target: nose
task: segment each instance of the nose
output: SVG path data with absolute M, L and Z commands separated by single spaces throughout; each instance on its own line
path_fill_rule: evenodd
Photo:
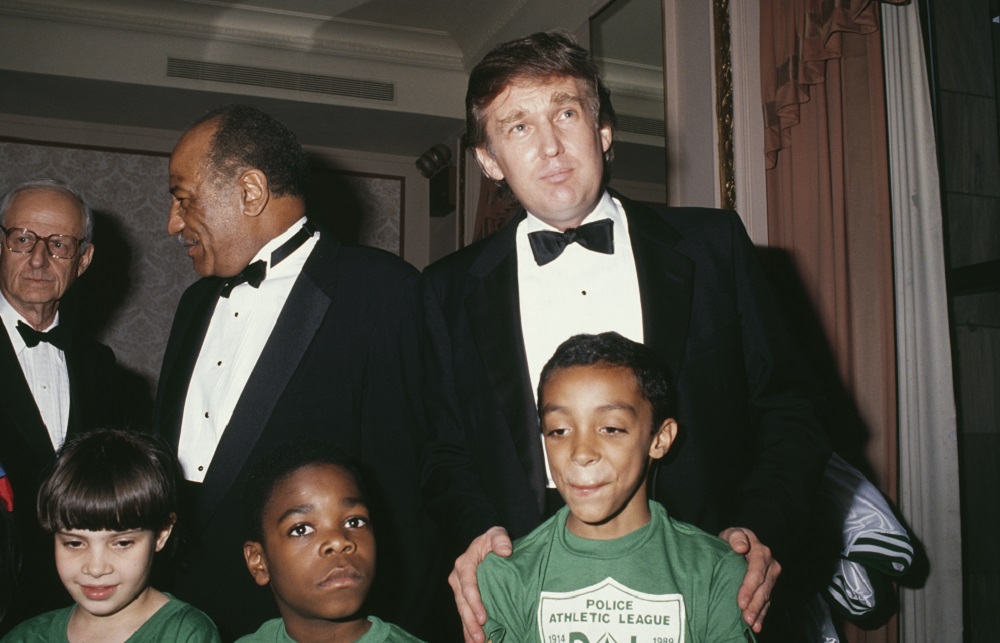
M 321 546 L 321 553 L 325 556 L 337 554 L 341 555 L 351 553 L 355 550 L 356 546 L 351 536 L 349 531 L 343 528 L 339 528 L 331 531 L 327 538 L 323 542 Z
M 37 239 L 35 245 L 30 254 L 30 265 L 35 268 L 43 268 L 48 264 L 50 259 L 47 246 L 45 241 L 41 239 Z
M 113 568 L 103 548 L 98 547 L 89 550 L 89 554 L 81 570 L 87 575 L 93 578 L 99 578 L 112 572 Z
M 582 466 L 587 466 L 599 460 L 600 458 L 598 451 L 595 447 L 593 438 L 580 431 L 573 435 L 570 456 L 573 463 Z
M 550 123 L 545 122 L 538 128 L 539 148 L 543 156 L 548 157 L 552 157 L 557 156 L 562 153 L 563 147 L 558 130 Z
M 171 206 L 168 218 L 167 232 L 172 236 L 179 234 L 185 227 L 183 219 L 180 215 L 178 202 L 174 201 Z

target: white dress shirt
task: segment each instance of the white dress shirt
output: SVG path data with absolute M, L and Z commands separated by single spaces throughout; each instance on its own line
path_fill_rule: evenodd
M 55 450 L 60 449 L 66 437 L 70 410 L 70 385 L 65 353 L 47 342 L 40 342 L 34 347 L 28 348 L 16 327 L 19 321 L 29 324 L 10 304 L 4 296 L 0 295 L 0 316 L 42 419 L 46 427 Z M 59 323 L 59 315 L 57 311 L 52 324 L 43 331 L 53 330 Z
M 271 253 L 300 230 L 307 219 L 303 218 L 283 233 L 265 245 L 252 261 L 263 260 L 267 263 L 266 276 L 257 289 L 245 283 L 235 287 L 228 298 L 219 298 L 194 369 L 186 396 L 178 448 L 178 457 L 185 479 L 196 482 L 203 482 L 216 450 L 246 384 L 276 323 L 296 279 L 319 237 L 318 231 L 275 267 L 270 266 Z
M 626 218 L 621 204 L 606 192 L 595 208 L 580 225 L 609 218 L 613 221 L 614 253 L 609 255 L 589 250 L 576 243 L 569 244 L 558 258 L 543 266 L 537 266 L 528 239 L 528 233 L 538 230 L 557 230 L 530 214 L 518 225 L 516 241 L 520 311 L 523 338 L 533 392 L 536 397 L 541 370 L 561 343 L 573 335 L 582 333 L 595 334 L 607 331 L 614 331 L 637 342 L 643 342 L 642 313 L 638 281 Z M 553 486 L 546 459 L 549 487 Z

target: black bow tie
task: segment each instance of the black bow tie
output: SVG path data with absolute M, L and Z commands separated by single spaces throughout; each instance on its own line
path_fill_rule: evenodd
M 266 276 L 267 264 L 264 260 L 257 260 L 246 267 L 238 274 L 226 281 L 220 294 L 223 297 L 228 298 L 235 287 L 241 284 L 246 283 L 254 288 L 258 288 Z M 289 256 L 303 244 L 306 240 L 312 236 L 316 229 L 312 222 L 307 221 L 299 231 L 280 246 L 272 252 L 270 264 L 272 268 Z
M 575 242 L 592 251 L 607 254 L 613 254 L 614 250 L 613 239 L 613 221 L 609 219 L 604 219 L 561 232 L 553 231 L 536 231 L 528 234 L 529 241 L 535 261 L 539 266 L 543 266 L 559 257 L 567 246 Z
M 72 335 L 69 326 L 62 324 L 55 327 L 48 331 L 38 331 L 23 322 L 19 320 L 17 325 L 17 329 L 27 347 L 32 348 L 36 346 L 41 342 L 46 342 L 58 349 L 65 351 L 70 348 Z
M 220 294 L 223 297 L 228 298 L 235 287 L 245 283 L 257 289 L 266 276 L 267 266 L 266 262 L 262 259 L 251 263 L 247 266 L 238 274 L 226 281 Z

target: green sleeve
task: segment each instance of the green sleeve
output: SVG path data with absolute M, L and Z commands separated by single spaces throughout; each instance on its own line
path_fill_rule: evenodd
M 221 638 L 215 625 L 207 615 L 190 605 L 185 604 L 171 618 L 153 633 L 153 640 L 168 640 L 178 643 L 221 643 Z M 137 643 L 143 639 L 136 638 Z
M 533 623 L 533 615 L 530 608 L 534 605 L 533 597 L 526 595 L 526 589 L 515 567 L 509 560 L 490 553 L 477 569 L 477 580 L 482 600 L 487 612 L 487 621 L 484 627 L 487 641 L 494 643 L 523 643 L 530 640 L 529 634 Z
M 731 551 L 720 558 L 713 571 L 708 616 L 708 636 L 706 640 L 721 643 L 742 643 L 756 641 L 753 632 L 743 619 L 742 612 L 737 603 L 737 595 L 747 570 L 747 565 L 742 556 Z

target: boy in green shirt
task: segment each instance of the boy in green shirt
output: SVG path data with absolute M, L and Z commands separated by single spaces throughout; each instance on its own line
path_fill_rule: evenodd
M 239 643 L 317 643 L 333 641 L 340 643 L 422 643 L 415 636 L 374 616 L 364 617 L 363 605 L 375 576 L 375 538 L 369 508 L 357 470 L 344 455 L 326 443 L 311 441 L 286 442 L 254 467 L 244 490 L 243 508 L 250 539 L 244 544 L 244 555 L 249 571 L 260 586 L 270 585 L 282 617 L 266 621 L 256 633 L 240 638 Z
M 561 345 L 541 373 L 538 400 L 541 428 L 552 478 L 567 506 L 516 544 L 509 559 L 489 554 L 476 573 L 488 618 L 485 630 L 492 643 L 713 643 L 755 640 L 734 598 L 746 573 L 746 562 L 725 542 L 690 525 L 671 520 L 662 506 L 646 498 L 647 475 L 651 462 L 665 456 L 677 435 L 674 392 L 652 351 L 615 333 L 574 336 Z

